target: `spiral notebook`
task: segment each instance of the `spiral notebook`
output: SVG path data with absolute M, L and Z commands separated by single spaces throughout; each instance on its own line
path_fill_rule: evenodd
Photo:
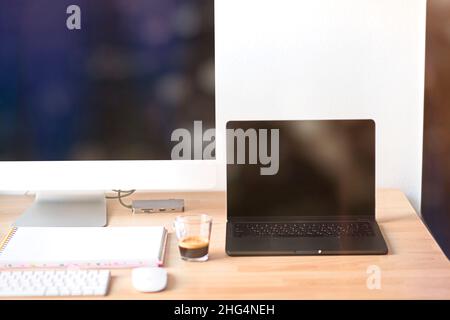
M 14 227 L 0 244 L 0 268 L 4 269 L 13 268 L 28 268 L 32 267 L 47 268 L 69 267 L 80 268 L 128 268 L 140 266 L 159 266 L 163 264 L 167 233 L 165 227 L 107 227 L 103 228 L 57 227 L 48 228 L 38 227 Z

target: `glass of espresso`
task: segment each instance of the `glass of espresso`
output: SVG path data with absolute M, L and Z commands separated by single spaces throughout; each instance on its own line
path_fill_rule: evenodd
M 182 259 L 188 261 L 207 261 L 208 259 L 209 244 L 212 224 L 212 218 L 205 214 L 199 214 L 197 215 L 187 215 L 179 216 L 175 219 L 174 226 L 176 232 L 180 254 Z

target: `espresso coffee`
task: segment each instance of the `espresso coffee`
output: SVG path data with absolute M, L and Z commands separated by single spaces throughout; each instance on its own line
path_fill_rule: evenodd
M 179 241 L 178 243 L 181 256 L 187 258 L 194 259 L 203 257 L 208 254 L 209 244 L 208 240 L 198 236 L 190 236 L 192 237 L 187 237 Z

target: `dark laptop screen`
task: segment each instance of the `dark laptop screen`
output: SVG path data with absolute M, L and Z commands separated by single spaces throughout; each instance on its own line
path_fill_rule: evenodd
M 298 216 L 302 217 L 329 216 L 375 216 L 375 123 L 370 120 L 315 120 L 313 121 L 232 121 L 227 124 L 227 152 L 228 156 L 227 175 L 227 195 L 228 217 L 289 217 Z M 240 154 L 239 146 L 245 146 L 244 154 Z M 264 175 L 261 168 L 267 168 Z M 276 147 L 278 141 L 279 153 Z

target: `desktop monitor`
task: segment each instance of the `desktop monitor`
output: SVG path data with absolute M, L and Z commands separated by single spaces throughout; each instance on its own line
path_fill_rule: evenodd
M 173 133 L 178 129 L 192 133 L 192 150 L 214 142 L 211 135 L 205 141 L 203 133 L 215 125 L 214 44 L 214 0 L 39 0 L 19 1 L 1 1 L 0 9 L 0 190 L 80 190 L 139 189 L 162 190 L 206 189 L 214 186 L 216 171 L 213 153 L 192 152 L 189 159 L 173 156 L 173 149 L 183 139 Z M 38 194 L 36 204 L 18 220 L 18 225 L 102 225 L 106 224 L 104 195 L 83 197 L 79 194 L 67 197 L 65 193 L 60 196 Z M 79 218 L 81 211 L 86 211 L 85 217 Z

